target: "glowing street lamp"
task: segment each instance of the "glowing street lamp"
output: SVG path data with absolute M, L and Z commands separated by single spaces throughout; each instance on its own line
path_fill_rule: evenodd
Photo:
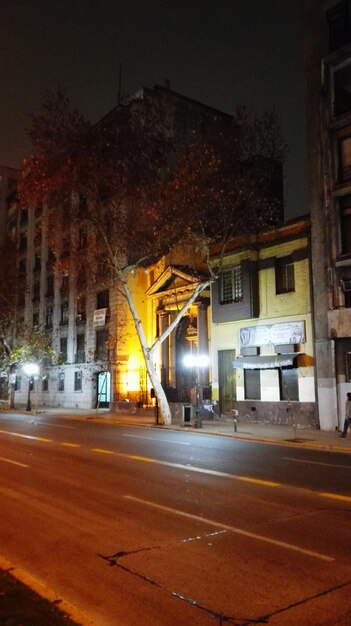
M 35 376 L 39 374 L 39 365 L 33 362 L 28 362 L 24 364 L 22 368 L 25 374 L 27 375 L 28 379 L 28 395 L 27 400 L 26 411 L 31 411 L 31 401 L 30 396 L 31 390 L 31 386 Z
M 199 374 L 200 368 L 204 368 L 208 367 L 209 363 L 209 356 L 206 354 L 199 354 L 197 355 L 189 354 L 184 357 L 183 364 L 184 362 L 185 367 L 195 369 L 196 376 L 195 383 L 195 395 L 196 399 L 195 408 L 195 413 L 194 428 L 202 428 L 202 420 L 200 414 L 200 388 L 199 381 L 200 377 Z

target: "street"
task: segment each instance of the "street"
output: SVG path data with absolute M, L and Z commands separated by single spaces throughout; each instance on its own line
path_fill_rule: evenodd
M 0 492 L 1 496 L 0 555 L 30 573 L 83 613 L 97 626 L 157 626 L 206 626 L 212 624 L 330 625 L 351 623 L 351 557 L 350 553 L 351 509 L 351 460 L 350 455 L 185 432 L 123 426 L 51 415 L 39 416 L 1 413 L 0 418 Z

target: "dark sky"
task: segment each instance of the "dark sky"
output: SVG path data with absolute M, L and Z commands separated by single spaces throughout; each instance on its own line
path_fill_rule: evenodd
M 286 166 L 286 218 L 306 213 L 306 174 L 301 42 L 300 37 L 300 0 L 0 0 L 1 39 L 0 46 L 0 164 L 19 168 L 21 158 L 30 150 L 26 135 L 31 115 L 38 112 L 46 89 L 53 90 L 59 85 L 65 87 L 73 105 L 94 122 L 117 104 L 119 68 L 122 64 L 122 91 L 125 96 L 142 86 L 151 87 L 168 79 L 173 90 L 230 113 L 236 104 L 246 104 L 258 110 L 274 106 L 279 112 L 284 138 L 290 148 Z

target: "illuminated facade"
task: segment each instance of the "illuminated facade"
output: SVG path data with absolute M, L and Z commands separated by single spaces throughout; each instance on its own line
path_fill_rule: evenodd
M 310 224 L 308 218 L 300 218 L 272 231 L 255 236 L 234 239 L 227 250 L 224 259 L 222 272 L 212 287 L 211 297 L 212 315 L 211 331 L 212 397 L 216 404 L 216 414 L 233 417 L 234 411 L 238 411 L 240 420 L 299 425 L 303 427 L 316 427 L 315 391 L 310 270 Z

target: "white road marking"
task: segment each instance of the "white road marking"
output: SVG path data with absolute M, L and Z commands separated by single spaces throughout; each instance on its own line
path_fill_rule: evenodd
M 73 426 L 56 424 L 48 423 L 40 421 L 36 423 L 39 425 L 44 425 L 52 427 L 67 429 L 75 429 L 77 428 Z
M 335 561 L 335 558 L 316 552 L 302 548 L 293 544 L 288 543 L 273 539 L 269 537 L 250 532 L 245 530 L 192 514 L 165 506 L 129 495 L 125 495 L 124 498 L 130 501 L 136 502 L 140 504 L 152 507 L 162 511 L 211 525 L 215 527 L 227 530 L 239 535 L 274 545 L 297 552 L 324 561 L 330 562 Z
M 156 441 L 158 443 L 169 443 L 173 444 L 189 446 L 192 445 L 190 442 L 176 441 L 165 439 L 160 439 L 152 437 L 143 436 L 128 434 L 123 434 L 124 437 L 140 439 L 152 441 Z
M 2 457 L 0 457 L 0 461 L 2 461 L 22 467 L 27 468 L 30 466 L 26 464 L 25 464 Z
M 283 457 L 283 460 L 293 461 L 295 462 L 304 463 L 323 466 L 340 468 L 345 469 L 351 469 L 351 465 L 343 465 L 326 463 L 307 460 L 290 457 Z

